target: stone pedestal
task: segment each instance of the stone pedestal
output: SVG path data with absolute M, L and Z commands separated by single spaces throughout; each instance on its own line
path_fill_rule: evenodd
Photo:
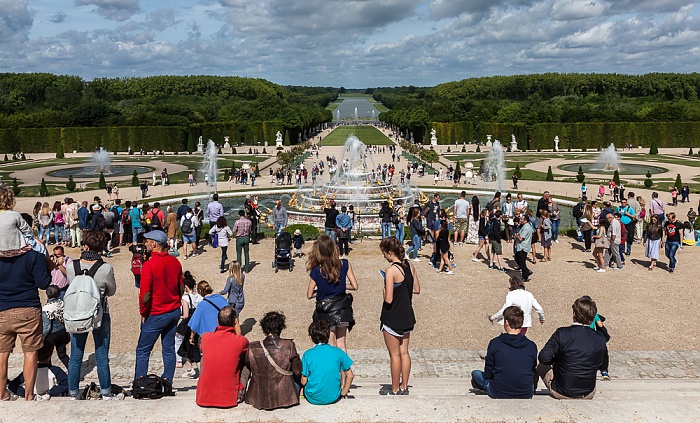
M 197 152 L 202 153 L 204 152 L 203 145 L 203 143 L 202 136 L 200 136 L 198 141 L 197 148 Z
M 491 140 L 492 136 L 493 135 L 486 135 L 487 138 L 486 147 L 492 147 L 493 144 Z

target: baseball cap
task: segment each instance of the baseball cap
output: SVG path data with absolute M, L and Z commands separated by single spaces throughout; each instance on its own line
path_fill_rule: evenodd
M 155 241 L 159 244 L 167 244 L 167 236 L 163 231 L 157 230 L 152 230 L 152 231 L 145 233 L 144 236 L 145 239 L 150 239 Z

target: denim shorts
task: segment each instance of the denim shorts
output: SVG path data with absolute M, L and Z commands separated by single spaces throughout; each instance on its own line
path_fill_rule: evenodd
M 183 243 L 195 243 L 196 241 L 196 235 L 197 234 L 193 233 L 189 235 L 184 234 L 182 235 Z

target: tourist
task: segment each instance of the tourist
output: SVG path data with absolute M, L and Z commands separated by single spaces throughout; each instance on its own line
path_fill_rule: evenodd
M 347 259 L 340 259 L 338 249 L 330 237 L 321 235 L 314 243 L 308 257 L 306 268 L 310 274 L 310 278 L 307 290 L 307 299 L 316 298 L 315 311 L 313 315 L 314 321 L 323 320 L 328 322 L 331 329 L 329 341 L 330 345 L 335 346 L 347 352 L 346 339 L 347 332 L 351 331 L 355 323 L 352 307 L 353 296 L 346 291 L 359 289 L 352 267 Z
M 286 327 L 285 316 L 281 313 L 272 311 L 267 313 L 260 321 L 260 325 L 265 337 L 262 341 L 257 341 L 250 343 L 245 360 L 245 364 L 248 371 L 244 370 L 241 384 L 247 387 L 245 394 L 245 402 L 257 409 L 266 410 L 295 406 L 299 404 L 299 397 L 295 383 L 298 377 L 300 383 L 302 364 L 293 340 L 280 338 L 281 333 Z
M 351 368 L 353 362 L 347 354 L 342 350 L 329 344 L 330 325 L 325 320 L 311 322 L 308 330 L 309 336 L 315 346 L 304 353 L 302 360 L 301 384 L 304 388 L 304 396 L 309 403 L 316 405 L 325 405 L 335 403 L 338 399 L 347 397 L 354 375 Z
M 229 273 L 224 288 L 218 293 L 223 296 L 226 295 L 229 305 L 236 311 L 236 315 L 240 316 L 245 304 L 244 286 L 246 275 L 242 270 L 240 263 L 236 261 L 232 261 L 229 265 Z
M 61 201 L 55 201 L 52 210 L 53 218 L 54 236 L 56 245 L 64 245 L 66 242 L 66 238 L 64 230 L 65 226 L 65 221 L 64 216 L 61 211 Z
M 607 229 L 605 225 L 608 222 L 602 222 L 602 220 L 598 226 L 593 225 L 595 231 L 591 237 L 594 243 L 593 256 L 596 262 L 594 270 L 600 273 L 604 273 L 606 269 L 605 253 L 611 247 L 610 239 L 606 233 Z
M 189 322 L 197 307 L 203 298 L 196 291 L 196 283 L 194 278 L 189 271 L 185 271 L 183 279 L 184 292 L 181 298 L 181 317 L 177 326 L 174 344 L 174 348 L 176 352 L 177 360 L 176 367 L 184 367 L 182 378 L 193 379 L 198 378 L 199 372 L 197 365 L 201 360 L 201 352 L 199 348 L 199 336 L 191 337 L 191 330 L 189 327 Z
M 221 216 L 209 230 L 209 234 L 212 240 L 216 237 L 218 247 L 221 251 L 220 273 L 225 273 L 225 263 L 228 258 L 227 253 L 229 238 L 233 233 L 228 225 L 225 217 Z
M 551 231 L 552 241 L 559 244 L 558 238 L 559 234 L 560 218 L 560 209 L 558 205 L 551 196 L 549 197 L 548 204 L 548 212 L 549 218 L 551 222 Z
M 592 399 L 595 394 L 596 378 L 597 371 L 601 368 L 607 348 L 605 335 L 598 331 L 590 331 L 589 326 L 594 320 L 597 310 L 596 304 L 592 299 L 578 298 L 573 305 L 573 324 L 568 327 L 562 327 L 557 329 L 539 353 L 539 364 L 536 371 L 547 387 L 551 396 L 557 399 Z M 535 388 L 539 379 L 535 379 Z
M 54 262 L 55 266 L 51 272 L 52 282 L 51 280 L 51 285 L 56 286 L 60 291 L 59 297 L 61 300 L 68 286 L 67 269 L 71 265 L 72 261 L 69 257 L 65 256 L 65 254 L 63 246 L 58 245 L 53 248 L 53 253 L 49 258 Z
M 631 253 L 631 250 L 634 239 L 634 235 L 636 220 L 636 215 L 634 207 L 630 204 L 629 204 L 627 199 L 621 197 L 621 204 L 617 207 L 616 212 L 621 214 L 621 224 L 625 227 L 626 233 L 625 239 L 621 239 L 620 245 L 624 248 L 626 244 L 625 254 L 630 257 Z
M 180 223 L 181 228 L 184 252 L 184 259 L 188 259 L 188 245 L 190 245 L 192 252 L 192 256 L 194 257 L 198 256 L 196 241 L 195 228 L 199 223 L 193 213 L 192 209 L 188 208 L 186 214 L 181 218 Z
M 479 200 L 477 196 L 473 196 L 471 200 L 471 204 L 469 216 L 469 224 L 467 232 L 466 241 L 464 242 L 471 244 L 478 244 L 478 232 L 479 227 L 480 213 Z
M 674 186 L 671 192 L 672 204 L 674 207 L 678 205 L 678 192 L 679 194 L 678 188 Z
M 543 248 L 543 256 L 540 262 L 551 261 L 551 249 L 553 233 L 553 227 L 552 222 L 549 217 L 549 213 L 546 209 L 541 212 L 542 223 L 539 228 L 541 235 L 541 245 Z
M 188 204 L 188 200 L 189 199 L 185 198 L 181 200 L 182 204 L 178 207 L 177 212 L 177 221 L 179 222 L 182 217 L 186 214 L 188 208 L 189 208 Z
M 581 198 L 587 197 L 587 188 L 585 182 L 583 182 L 580 189 L 581 191 Z
M 146 214 L 146 219 L 149 224 L 149 230 L 163 230 L 166 220 L 165 215 L 161 209 L 160 211 L 160 202 L 155 202 L 152 209 Z
M 489 269 L 498 270 L 505 273 L 505 268 L 503 264 L 502 254 L 501 231 L 501 210 L 496 210 L 493 216 L 488 223 L 487 234 L 491 252 L 489 255 Z
M 695 232 L 692 225 L 688 220 L 683 225 L 684 228 L 683 235 L 682 245 L 689 246 L 696 246 Z
M 442 269 L 446 267 L 447 268 L 446 275 L 454 275 L 449 257 L 450 250 L 449 233 L 449 228 L 446 220 L 439 220 L 440 228 L 436 232 L 436 246 L 437 252 L 440 258 L 437 268 L 437 273 L 442 273 Z
M 529 210 L 529 206 L 528 202 L 524 199 L 523 194 L 519 193 L 517 196 L 517 200 L 519 200 L 515 202 L 515 210 L 519 211 L 521 215 L 523 215 Z
M 337 237 L 337 242 L 341 257 L 343 254 L 348 257 L 349 253 L 349 245 L 348 245 L 352 227 L 352 221 L 350 217 L 347 213 L 347 210 L 346 206 L 341 206 L 341 213 L 336 217 Z
M 294 233 L 292 241 L 293 243 L 293 257 L 303 257 L 304 255 L 302 248 L 305 243 L 304 237 L 299 229 L 296 229 Z
M 131 205 L 132 206 L 129 212 L 129 220 L 131 221 L 132 243 L 137 243 L 138 235 L 144 233 L 144 229 L 141 223 L 143 216 L 142 210 L 138 208 L 138 205 L 136 201 L 133 201 Z
M 79 219 L 78 212 L 80 205 L 71 198 L 68 198 L 66 209 L 66 213 L 65 218 L 66 222 L 66 226 L 69 232 L 69 238 L 70 242 L 69 244 L 71 248 L 76 248 L 80 245 L 81 237 L 81 233 L 79 227 Z
M 193 342 L 194 334 L 201 336 L 206 333 L 215 331 L 217 324 L 217 313 L 223 308 L 229 306 L 228 300 L 218 293 L 215 293 L 213 289 L 207 281 L 202 280 L 197 285 L 197 293 L 203 298 L 197 307 L 188 324 L 193 332 L 190 341 Z
M 480 260 L 477 256 L 483 247 L 485 250 L 487 260 L 490 258 L 490 253 L 488 241 L 488 224 L 489 222 L 488 211 L 485 207 L 481 212 L 479 216 L 478 225 L 478 244 L 476 249 L 472 255 L 472 261 L 476 262 L 480 262 Z
M 537 244 L 541 238 L 539 225 L 537 227 L 537 221 L 532 210 L 527 210 L 526 214 L 529 218 L 529 223 L 532 227 L 531 251 L 532 255 L 532 263 L 536 265 L 537 263 L 537 255 L 536 248 Z
M 586 204 L 583 209 L 582 216 L 578 219 L 580 223 L 579 230 L 581 232 L 584 243 L 584 252 L 591 252 L 592 235 L 594 228 L 593 223 L 593 210 L 591 204 Z
M 439 201 L 441 196 L 436 192 L 433 197 L 433 200 L 428 202 L 424 207 L 422 211 L 422 215 L 426 217 L 426 228 L 430 233 L 434 235 L 434 230 L 435 222 L 439 215 L 440 207 Z
M 542 215 L 542 211 L 547 211 L 549 207 L 549 200 L 550 196 L 548 191 L 544 191 L 543 196 L 538 201 L 536 215 L 536 226 L 541 227 L 544 219 Z
M 512 181 L 514 189 L 514 190 L 518 190 L 518 177 L 516 172 L 515 171 L 512 175 Z
M 381 221 L 381 235 L 382 239 L 391 236 L 391 229 L 393 218 L 393 211 L 391 207 L 389 207 L 389 201 L 383 201 L 381 208 L 378 215 Z
M 275 200 L 276 205 L 273 209 L 272 214 L 274 224 L 278 237 L 282 232 L 287 227 L 288 223 L 288 214 L 286 208 L 282 205 L 280 197 Z
M 140 184 L 141 196 L 142 200 L 143 199 L 147 198 L 148 187 L 148 183 L 146 180 L 142 180 L 144 181 Z M 154 184 L 152 185 L 155 185 L 155 181 Z
M 408 386 L 411 368 L 411 359 L 409 349 L 410 334 L 414 327 L 416 320 L 412 304 L 412 296 L 420 294 L 420 284 L 414 266 L 405 258 L 405 254 L 402 244 L 390 237 L 381 241 L 380 249 L 384 257 L 390 264 L 385 271 L 384 279 L 383 303 L 380 319 L 383 336 L 390 357 L 391 381 L 391 387 L 382 389 L 379 395 L 409 395 Z
M 44 202 L 39 213 L 38 219 L 39 231 L 38 235 L 38 239 L 41 240 L 45 238 L 44 244 L 49 245 L 50 233 L 50 228 L 53 222 L 53 215 L 50 206 L 48 202 Z
M 174 211 L 173 207 L 169 205 L 166 210 L 168 214 L 167 213 L 165 224 L 165 229 L 167 230 L 168 242 L 170 250 L 174 255 L 177 251 L 177 242 L 178 220 L 175 212 Z
M 665 248 L 665 254 L 669 261 L 669 273 L 673 274 L 675 270 L 677 262 L 676 257 L 676 253 L 681 244 L 683 237 L 684 228 L 681 222 L 676 220 L 676 215 L 672 212 L 668 213 L 668 219 L 663 223 L 665 242 L 662 238 L 661 246 Z
M 613 213 L 608 213 L 606 217 L 608 224 L 607 235 L 610 241 L 610 245 L 609 249 L 611 256 L 611 263 L 613 259 L 616 264 L 616 270 L 623 270 L 623 264 L 620 252 L 620 248 L 622 235 L 621 222 L 617 219 Z
M 527 214 L 520 216 L 520 226 L 518 231 L 514 236 L 515 260 L 521 272 L 523 281 L 526 282 L 528 281 L 533 272 L 527 268 L 527 254 L 531 251 L 532 241 L 532 236 L 534 231 L 532 226 L 530 223 L 530 218 Z
M 602 202 L 604 197 L 605 189 L 604 185 L 602 183 L 599 186 L 598 195 L 598 199 Z
M 49 341 L 45 341 L 43 347 L 37 352 L 38 366 L 34 391 L 34 399 L 41 401 L 50 400 L 52 396 L 63 396 L 68 390 L 68 379 L 66 374 L 63 370 L 56 366 L 51 365 L 51 357 L 53 353 L 54 344 Z M 25 397 L 27 393 L 25 382 L 24 371 L 18 375 L 18 376 L 8 383 L 7 388 L 10 393 L 9 400 L 15 399 L 18 396 Z
M 210 222 L 216 222 L 220 216 L 225 216 L 225 212 L 223 207 L 219 201 L 219 196 L 215 193 L 212 197 L 212 201 L 208 204 L 207 209 L 207 217 Z
M 111 387 L 111 377 L 109 363 L 109 349 L 111 334 L 111 320 L 107 298 L 114 295 L 117 288 L 114 271 L 111 265 L 103 262 L 99 254 L 105 247 L 109 239 L 108 235 L 102 231 L 94 232 L 86 231 L 83 235 L 83 250 L 79 259 L 67 268 L 67 277 L 69 285 L 82 272 L 89 271 L 100 291 L 103 312 L 100 326 L 93 329 L 92 334 L 95 345 L 95 360 L 102 399 L 106 400 L 123 399 L 112 394 Z M 79 385 L 81 377 L 81 371 L 86 343 L 89 333 L 71 333 L 71 341 L 70 356 L 68 368 L 68 382 L 69 394 L 72 399 L 82 399 Z
M 245 258 L 245 265 L 244 270 L 247 274 L 250 270 L 250 256 L 249 252 L 250 244 L 250 235 L 252 227 L 251 221 L 245 217 L 245 211 L 240 209 L 238 213 L 239 219 L 234 223 L 233 232 L 236 237 L 236 254 L 238 263 L 243 263 L 243 253 Z
M 655 268 L 659 257 L 659 252 L 664 229 L 660 226 L 657 215 L 652 215 L 645 231 L 643 244 L 645 248 L 645 256 L 650 259 L 650 264 L 648 268 L 651 272 Z
M 339 213 L 336 207 L 335 200 L 331 199 L 324 208 L 325 218 L 324 226 L 325 234 L 335 241 L 337 239 L 336 228 L 336 219 Z
M 652 199 L 649 206 L 649 213 L 657 216 L 660 224 L 664 225 L 665 217 L 665 208 L 663 203 L 658 197 L 658 192 L 652 192 Z
M 144 234 L 146 248 L 151 258 L 143 263 L 139 295 L 139 309 L 141 317 L 140 333 L 136 350 L 135 379 L 148 375 L 150 354 L 156 342 L 160 337 L 164 369 L 161 377 L 172 385 L 175 368 L 175 354 L 174 343 L 176 328 L 180 315 L 181 298 L 184 291 L 182 267 L 177 259 L 168 254 L 168 243 L 167 236 L 164 232 L 156 230 Z
M 199 252 L 199 246 L 201 238 L 201 232 L 203 227 L 204 221 L 204 212 L 199 201 L 195 201 L 195 206 L 193 210 L 193 213 L 198 223 L 195 227 L 195 242 Z
M 533 295 L 525 289 L 522 278 L 514 276 L 509 279 L 510 288 L 503 306 L 497 313 L 487 317 L 491 322 L 496 321 L 501 324 L 504 316 L 504 311 L 511 306 L 516 306 L 520 308 L 524 314 L 524 318 L 519 333 L 526 336 L 528 328 L 532 327 L 532 321 L 531 312 L 533 307 L 539 316 L 540 324 L 544 324 L 545 318 L 544 311 Z
M 403 199 L 398 199 L 394 207 L 394 211 L 395 219 L 394 218 L 395 226 L 395 236 L 399 241 L 403 243 L 405 236 L 405 228 L 406 214 L 407 216 L 405 205 L 404 207 Z
M 42 336 L 45 343 L 50 342 L 55 345 L 57 354 L 67 370 L 69 366 L 69 356 L 66 352 L 66 345 L 70 344 L 71 340 L 69 335 L 66 331 L 63 321 L 63 312 L 64 304 L 60 298 L 60 292 L 58 287 L 54 285 L 50 285 L 46 290 L 47 302 L 42 308 L 42 320 L 43 332 Z
M 247 218 L 251 221 L 251 233 L 250 235 L 251 239 L 251 243 L 256 244 L 258 243 L 257 238 L 257 228 L 259 220 L 259 211 L 257 203 L 252 200 L 250 195 L 246 195 L 246 198 L 244 202 L 244 210 L 245 208 Z
M 485 392 L 490 398 L 499 399 L 530 399 L 533 395 L 533 383 L 537 361 L 537 348 L 534 342 L 525 337 L 521 330 L 525 320 L 523 310 L 515 304 L 502 310 L 505 332 L 490 341 L 486 352 L 484 371 L 474 370 L 471 375 L 471 383 L 474 388 Z
M 414 208 L 416 207 L 410 209 L 409 235 L 411 239 L 411 245 L 407 251 L 405 257 L 407 260 L 412 252 L 414 262 L 418 262 L 422 261 L 418 257 L 418 252 L 422 246 L 422 238 L 425 233 L 425 230 L 422 226 L 421 213 L 420 208 Z
M 454 244 L 457 245 L 463 245 L 465 238 L 465 232 L 468 227 L 469 204 L 466 200 L 466 192 L 461 190 L 460 198 L 455 201 L 453 211 L 455 221 Z
M 240 374 L 247 351 L 249 342 L 241 333 L 238 323 L 238 318 L 234 310 L 228 306 L 224 306 L 217 314 L 217 324 L 215 330 L 204 334 L 201 339 L 202 363 L 202 371 L 197 384 L 196 395 L 196 403 L 202 407 L 213 407 L 228 408 L 237 406 L 244 388 L 240 382 Z

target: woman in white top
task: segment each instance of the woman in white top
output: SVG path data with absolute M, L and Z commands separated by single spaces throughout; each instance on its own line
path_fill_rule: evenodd
M 227 257 L 227 250 L 229 241 L 229 237 L 233 235 L 232 231 L 228 225 L 226 220 L 224 216 L 220 216 L 214 225 L 210 229 L 209 233 L 212 237 L 216 236 L 218 242 L 218 246 L 221 250 L 220 273 L 226 273 L 225 264 Z M 212 240 L 213 243 L 213 237 Z
M 524 314 L 524 320 L 520 332 L 523 336 L 527 333 L 527 329 L 532 326 L 531 310 L 534 308 L 538 315 L 540 323 L 543 324 L 545 320 L 544 310 L 530 292 L 526 290 L 521 277 L 515 276 L 510 278 L 510 290 L 506 297 L 505 303 L 499 311 L 493 315 L 488 317 L 491 322 L 496 321 L 502 324 L 504 311 L 507 307 L 515 305 L 521 308 Z

